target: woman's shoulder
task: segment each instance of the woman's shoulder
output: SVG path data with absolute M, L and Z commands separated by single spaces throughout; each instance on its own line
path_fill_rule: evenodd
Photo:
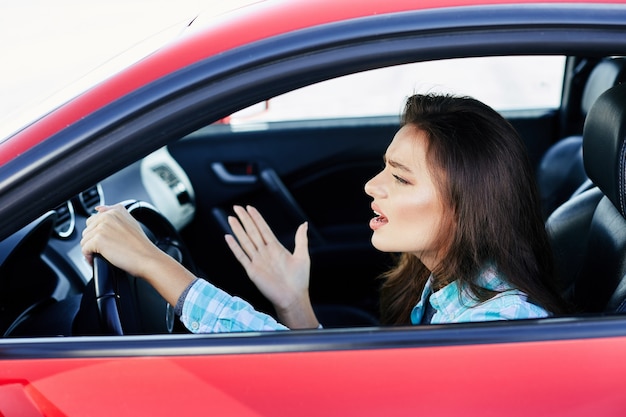
M 506 278 L 501 275 L 495 266 L 490 266 L 481 273 L 478 284 L 488 290 L 496 292 L 494 296 L 483 302 L 478 304 L 473 308 L 480 309 L 484 309 L 485 313 L 495 317 L 494 319 L 506 320 L 519 319 L 540 318 L 549 316 L 548 312 L 540 306 L 528 300 L 528 296 L 520 290 L 513 287 L 507 282 Z
M 448 297 L 447 307 L 441 310 L 442 315 L 437 318 L 443 322 L 476 322 L 485 321 L 541 318 L 549 316 L 548 312 L 537 304 L 532 303 L 524 292 L 510 286 L 504 278 L 500 275 L 495 267 L 489 266 L 482 271 L 476 283 L 486 290 L 494 292 L 494 296 L 484 301 L 479 301 L 469 288 L 460 289 L 456 287 L 458 291 L 456 300 L 452 301 L 452 297 Z
M 477 322 L 486 321 L 509 320 L 531 319 L 548 317 L 549 313 L 541 307 L 529 301 L 524 293 L 518 290 L 510 289 L 499 293 L 487 300 L 479 303 L 475 300 L 464 300 L 455 311 L 448 311 L 448 318 L 440 317 L 443 322 Z
M 528 300 L 527 295 L 516 289 L 508 289 L 497 294 L 493 297 L 479 304 L 473 308 L 477 310 L 483 310 L 482 314 L 495 320 L 505 320 L 524 319 L 541 318 L 549 316 L 548 312 L 540 306 Z

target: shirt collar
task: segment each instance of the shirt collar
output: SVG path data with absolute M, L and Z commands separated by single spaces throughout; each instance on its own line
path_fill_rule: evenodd
M 431 304 L 436 310 L 444 312 L 450 313 L 459 309 L 459 307 L 466 308 L 476 305 L 478 301 L 471 291 L 468 285 L 462 285 L 456 280 L 431 295 L 430 300 Z M 489 266 L 482 270 L 476 280 L 476 284 L 489 291 L 495 291 L 500 292 L 513 289 L 508 283 L 499 278 L 495 267 Z M 434 278 L 430 275 L 429 282 Z
M 453 316 L 459 312 L 478 304 L 479 302 L 472 293 L 469 287 L 465 285 L 461 288 L 459 282 L 456 280 L 435 292 L 432 291 L 432 286 L 433 276 L 431 275 L 427 281 L 418 303 L 411 312 L 411 320 L 413 324 L 420 324 L 424 311 L 424 304 L 429 301 L 434 309 L 439 313 L 449 316 Z M 482 270 L 477 279 L 476 283 L 487 290 L 500 292 L 512 289 L 510 285 L 498 277 L 495 266 L 488 266 Z

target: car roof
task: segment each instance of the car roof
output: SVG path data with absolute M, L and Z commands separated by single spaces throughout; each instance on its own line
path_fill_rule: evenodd
M 343 0 L 339 2 L 335 0 L 266 0 L 250 4 L 219 16 L 212 16 L 208 19 L 199 16 L 181 36 L 140 61 L 64 104 L 0 143 L 0 164 L 4 164 L 23 152 L 94 111 L 155 80 L 207 58 L 254 42 L 292 32 L 321 25 L 378 15 L 418 10 L 438 9 L 465 6 L 485 6 L 492 5 L 564 3 L 600 4 L 623 3 L 623 0 L 581 1 L 552 0 L 548 1 L 526 0 L 426 0 L 419 2 L 412 0 Z

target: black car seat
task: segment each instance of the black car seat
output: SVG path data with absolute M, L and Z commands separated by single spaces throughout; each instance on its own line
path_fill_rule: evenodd
M 584 191 L 593 186 L 588 178 L 583 165 L 582 148 L 582 135 L 576 135 L 562 139 L 556 143 L 545 153 L 540 162 L 537 173 L 537 178 L 544 218 L 548 217 L 557 207 L 571 197 Z M 620 83 L 626 81 L 626 58 L 622 57 L 602 59 L 593 69 L 585 85 L 581 102 L 581 113 L 585 117 L 595 101 L 603 92 Z
M 620 84 L 603 93 L 592 106 L 584 125 L 583 142 L 584 167 L 590 179 L 597 188 L 590 189 L 566 202 L 549 217 L 546 227 L 552 241 L 557 268 L 563 279 L 564 289 L 579 312 L 615 312 L 621 309 L 626 298 L 626 91 L 626 84 Z

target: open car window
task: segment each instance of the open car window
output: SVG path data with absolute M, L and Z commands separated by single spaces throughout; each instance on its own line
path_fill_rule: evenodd
M 80 236 L 95 206 L 143 199 L 172 223 L 180 237 L 162 239 L 185 242 L 188 265 L 193 264 L 198 275 L 229 293 L 245 300 L 260 311 L 275 315 L 273 307 L 254 285 L 224 242 L 224 234 L 232 233 L 227 222 L 234 205 L 252 205 L 261 212 L 280 241 L 291 251 L 297 225 L 308 221 L 311 262 L 310 292 L 315 311 L 325 328 L 347 328 L 380 325 L 378 299 L 381 274 L 394 262 L 393 255 L 375 250 L 370 241 L 371 198 L 364 193 L 363 185 L 381 169 L 381 157 L 398 127 L 398 119 L 407 95 L 418 92 L 440 92 L 474 96 L 504 112 L 519 113 L 509 117 L 527 142 L 535 163 L 553 138 L 546 124 L 552 124 L 560 105 L 566 60 L 565 56 L 504 56 L 496 57 L 446 59 L 391 66 L 335 78 L 282 94 L 231 115 L 230 126 L 220 123 L 208 125 L 135 162 L 59 206 L 24 239 L 19 235 L 6 241 L 5 295 L 19 287 L 22 275 L 11 267 L 18 258 L 39 259 L 42 246 L 53 267 L 37 260 L 38 277 L 45 277 L 46 285 L 37 282 L 37 287 L 52 289 L 26 295 L 5 314 L 3 332 L 8 336 L 90 334 L 94 320 L 71 320 L 57 312 L 61 328 L 40 324 L 39 315 L 48 315 L 48 305 L 70 305 L 63 312 L 75 313 L 85 301 L 74 294 L 92 294 L 92 270 L 80 252 Z M 136 327 L 130 334 L 163 332 L 161 317 L 168 316 L 171 325 L 173 311 L 159 300 L 147 302 L 158 326 Z M 26 239 L 26 253 L 10 253 L 14 240 Z M 50 240 L 45 241 L 51 222 L 55 222 Z M 168 332 L 185 330 L 167 325 Z M 93 200 L 87 208 L 82 207 L 85 199 Z M 132 296 L 150 291 L 146 287 Z M 540 112 L 515 112 L 536 109 Z
M 312 261 L 311 278 L 311 296 L 321 322 L 326 328 L 379 325 L 378 289 L 381 275 L 393 262 L 393 255 L 382 253 L 373 248 L 370 241 L 371 198 L 363 191 L 364 184 L 380 171 L 380 159 L 399 126 L 398 117 L 409 94 L 434 92 L 475 97 L 502 112 L 518 129 L 526 142 L 534 164 L 538 165 L 539 157 L 551 142 L 551 126 L 560 108 L 566 62 L 566 56 L 495 56 L 491 57 L 446 59 L 391 66 L 342 76 L 294 90 L 248 107 L 215 124 L 200 129 L 179 142 L 169 145 L 168 149 L 190 177 L 200 206 L 211 207 L 210 213 L 198 213 L 194 222 L 198 226 L 186 231 L 186 237 L 202 269 L 211 271 L 210 281 L 228 292 L 238 294 L 262 311 L 273 311 L 271 306 L 258 292 L 221 240 L 222 234 L 230 232 L 227 220 L 233 205 L 251 205 L 259 209 L 281 242 L 289 249 L 293 248 L 293 236 L 299 224 L 308 222 Z M 213 254 L 220 258 L 218 265 L 202 254 L 207 230 L 214 230 Z

